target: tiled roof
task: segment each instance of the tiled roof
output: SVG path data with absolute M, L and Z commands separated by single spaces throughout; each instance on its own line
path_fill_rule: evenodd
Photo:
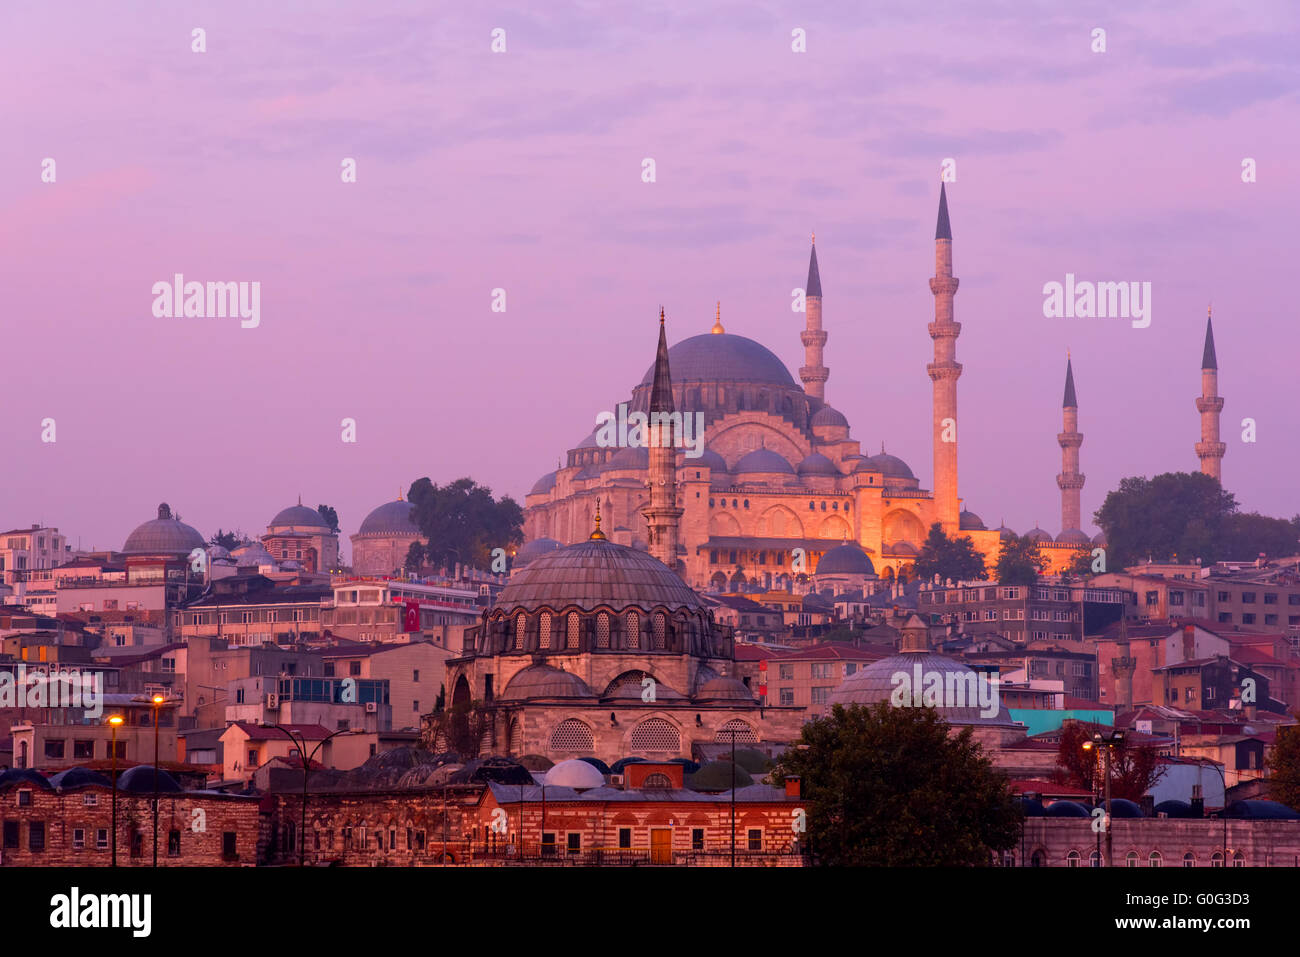
M 289 737 L 276 727 L 264 727 L 246 722 L 239 721 L 233 723 L 232 727 L 237 727 L 247 735 L 249 739 L 257 741 L 275 739 L 289 742 Z M 299 724 L 283 725 L 296 736 L 309 740 L 322 740 L 330 735 L 330 731 L 318 724 L 303 725 Z

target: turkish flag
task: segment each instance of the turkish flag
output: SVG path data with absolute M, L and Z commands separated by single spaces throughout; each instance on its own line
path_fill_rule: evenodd
M 420 631 L 420 609 L 418 600 L 407 600 L 404 606 L 404 632 L 416 632 Z

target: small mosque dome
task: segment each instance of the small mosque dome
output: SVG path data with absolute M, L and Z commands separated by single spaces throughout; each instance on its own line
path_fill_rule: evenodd
M 230 551 L 220 545 L 209 545 L 207 549 L 207 554 L 210 561 L 228 560 L 230 557 Z
M 140 794 L 151 793 L 155 790 L 154 769 L 152 765 L 136 765 L 123 772 L 118 779 L 119 790 Z M 183 790 L 173 777 L 167 772 L 160 769 L 157 774 L 157 790 L 161 793 L 177 793 Z
M 855 543 L 847 542 L 829 550 L 823 554 L 816 567 L 815 574 L 819 576 L 836 574 L 849 575 L 875 575 L 874 567 L 870 559 L 862 548 Z
M 694 696 L 695 700 L 702 700 L 719 699 L 751 702 L 755 700 L 755 695 L 751 689 L 738 679 L 724 676 L 714 676 L 700 684 Z
M 1042 528 L 1036 527 L 1026 533 L 1028 538 L 1037 543 L 1052 542 L 1053 538 L 1051 534 Z
M 919 549 L 912 543 L 905 541 L 898 541 L 884 546 L 884 551 L 888 554 L 895 557 L 917 557 L 920 553 Z
M 819 410 L 811 417 L 810 424 L 813 428 L 824 427 L 842 427 L 847 428 L 849 424 L 845 416 L 828 404 Z
M 839 476 L 839 471 L 831 460 L 821 453 L 813 452 L 799 463 L 796 471 L 801 475 L 816 475 Z
M 1056 543 L 1075 545 L 1085 545 L 1090 544 L 1090 538 L 1082 531 L 1077 529 L 1063 530 L 1055 539 Z
M 1101 531 L 1091 539 L 1091 544 L 1103 547 L 1107 546 L 1106 532 Z
M 553 490 L 556 484 L 557 475 L 557 471 L 551 471 L 539 478 L 533 485 L 528 494 L 546 494 Z
M 685 458 L 684 468 L 698 467 L 707 467 L 716 475 L 720 473 L 725 474 L 728 470 L 725 459 L 713 449 L 705 448 L 700 457 L 695 459 Z
M 534 560 L 562 546 L 560 542 L 550 538 L 544 537 L 528 541 L 519 549 L 514 557 L 513 568 L 518 569 L 525 566 Z
M 889 478 L 915 479 L 914 474 L 908 465 L 898 457 L 883 452 L 871 458 L 872 465 Z
M 535 664 L 525 668 L 513 676 L 500 696 L 504 700 L 516 700 L 534 698 L 588 698 L 593 696 L 589 688 L 578 675 L 547 665 Z
M 233 550 L 232 555 L 238 567 L 256 567 L 276 564 L 276 559 L 259 543 L 252 543 Z
M 164 503 L 159 506 L 156 519 L 145 522 L 134 529 L 125 542 L 122 551 L 126 554 L 164 554 L 187 555 L 195 548 L 207 548 L 203 536 L 194 528 L 173 518 L 169 505 Z
M 1088 810 L 1082 804 L 1067 800 L 1056 800 L 1046 808 L 1045 816 L 1053 818 L 1087 818 L 1091 816 Z
M 73 767 L 57 773 L 50 777 L 49 783 L 56 788 L 65 789 L 87 786 L 95 786 L 112 787 L 109 778 L 91 769 L 83 767 Z
M 1006 541 L 1018 537 L 1014 531 L 1003 523 L 997 530 L 999 533 L 1001 541 Z
M 630 446 L 619 450 L 603 468 L 610 469 L 646 469 L 649 465 L 649 453 L 647 448 L 643 446 Z
M 329 526 L 319 512 L 300 503 L 288 507 L 278 512 L 268 525 L 269 528 L 293 526 L 302 526 L 329 530 Z
M 396 535 L 418 535 L 418 530 L 411 518 L 412 503 L 400 499 L 382 504 L 371 511 L 362 522 L 359 530 L 359 534 Z
M 50 790 L 54 787 L 49 780 L 38 772 L 31 769 L 8 769 L 0 773 L 0 790 L 10 785 L 21 784 L 31 784 L 45 790 Z
M 964 510 L 960 513 L 959 520 L 959 530 L 986 530 L 986 526 L 978 515 L 970 511 Z
M 577 790 L 586 790 L 604 786 L 605 780 L 604 775 L 590 763 L 579 759 L 571 759 L 558 762 L 544 774 L 543 783 L 548 787 L 568 787 Z
M 765 448 L 761 448 L 749 452 L 738 461 L 735 468 L 736 474 L 759 473 L 777 473 L 794 474 L 794 469 L 787 460 L 774 451 Z

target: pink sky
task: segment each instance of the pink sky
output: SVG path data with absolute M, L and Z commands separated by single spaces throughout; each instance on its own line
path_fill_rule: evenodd
M 420 475 L 442 483 L 466 474 L 518 499 L 638 381 L 653 359 L 659 304 L 667 309 L 670 343 L 709 330 L 717 299 L 728 331 L 762 341 L 797 375 L 803 315 L 790 312 L 790 289 L 804 284 L 809 231 L 816 229 L 825 303 L 827 397 L 870 453 L 883 442 L 930 486 L 930 290 L 939 162 L 955 157 L 958 177 L 949 187 L 960 336 L 960 493 L 986 523 L 1059 530 L 1060 408 L 1066 350 L 1072 350 L 1079 397 L 1086 519 L 1122 476 L 1197 468 L 1199 369 L 1206 304 L 1213 299 L 1223 410 L 1224 482 L 1245 508 L 1288 517 L 1300 511 L 1294 225 L 1300 217 L 1300 32 L 1292 3 L 1057 3 L 605 4 L 235 3 L 7 3 L 0 7 L 0 282 L 1 524 L 52 523 L 84 546 L 115 547 L 164 500 L 206 535 L 231 526 L 253 533 L 295 499 L 337 507 L 345 533 Z M 1042 287 L 1070 271 L 1083 280 L 1152 282 L 1154 314 L 1150 329 L 1120 321 L 1044 319 Z M 260 281 L 262 322 L 153 318 L 151 286 L 179 272 L 194 280 Z M 339 441 L 344 416 L 358 420 L 358 444 Z M 507 54 L 489 52 L 492 28 L 507 30 Z M 357 159 L 358 183 L 340 182 L 342 158 Z M 1241 183 L 1242 158 L 1257 159 L 1258 183 Z M 490 312 L 492 288 L 507 289 L 508 312 Z M 207 30 L 207 53 L 189 52 L 194 26 Z M 792 28 L 807 30 L 807 54 L 790 52 Z M 1107 29 L 1107 53 L 1090 52 L 1092 28 Z M 57 183 L 40 183 L 42 158 L 57 160 Z M 656 159 L 658 182 L 641 183 L 641 158 Z M 1257 420 L 1258 442 L 1241 442 L 1242 418 Z M 41 443 L 43 418 L 57 420 L 57 443 Z

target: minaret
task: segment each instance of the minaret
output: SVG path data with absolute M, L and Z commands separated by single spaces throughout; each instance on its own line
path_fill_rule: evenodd
M 805 305 L 806 327 L 800 337 L 805 349 L 805 366 L 798 372 L 808 395 L 824 401 L 825 395 L 825 384 L 830 370 L 824 365 L 823 349 L 829 335 L 822 329 L 822 293 L 815 247 L 815 232 L 812 238 L 812 248 L 805 292 Z
M 960 281 L 952 276 L 952 240 L 945 186 L 942 182 L 936 231 L 936 273 L 929 283 L 935 299 L 935 320 L 927 327 L 934 342 L 934 361 L 926 367 L 933 382 L 933 454 L 934 470 L 933 491 L 937 518 L 950 536 L 959 530 L 957 438 L 957 382 L 963 368 L 956 360 L 955 344 L 962 326 L 953 320 L 953 300 Z
M 1220 415 L 1225 402 L 1218 394 L 1217 363 L 1212 326 L 1212 315 L 1208 315 L 1201 372 L 1202 394 L 1195 402 L 1201 417 L 1201 440 L 1194 446 L 1201 463 L 1201 472 L 1214 478 L 1222 484 L 1221 461 L 1227 447 L 1220 439 Z
M 1085 476 L 1079 472 L 1079 450 L 1084 436 L 1078 432 L 1078 408 L 1071 362 L 1067 354 L 1067 367 L 1063 405 L 1063 431 L 1058 434 L 1058 443 L 1062 450 L 1062 472 L 1057 477 L 1057 484 L 1061 491 L 1061 531 L 1081 530 L 1080 492 L 1085 482 Z
M 679 568 L 677 555 L 679 520 L 684 511 L 676 504 L 676 451 L 672 421 L 679 418 L 672 415 L 674 409 L 663 311 L 661 307 L 658 347 L 649 404 L 648 451 L 648 470 L 649 502 L 641 509 L 648 526 L 648 546 L 650 554 L 675 571 Z

